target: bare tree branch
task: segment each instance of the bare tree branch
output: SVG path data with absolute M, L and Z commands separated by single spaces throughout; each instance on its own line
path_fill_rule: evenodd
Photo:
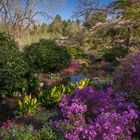
M 14 30 L 16 26 L 17 27 L 23 27 L 24 30 L 24 27 L 29 27 L 29 29 L 32 25 L 30 24 L 36 25 L 33 23 L 35 23 L 37 18 L 35 17 L 39 15 L 44 17 L 45 18 L 50 19 L 48 18 L 52 19 L 52 18 L 48 13 L 48 9 L 49 8 L 45 7 L 48 3 L 49 6 L 49 3 L 52 4 L 52 1 L 46 0 L 0 0 L 0 14 L 3 14 L 5 17 L 2 18 L 6 21 L 4 22 L 10 25 L 9 27 L 11 28 L 12 26 Z M 58 1 L 63 1 L 61 0 L 57 0 L 50 6 L 54 6 Z M 42 7 L 41 12 L 39 6 L 45 6 L 43 7 Z M 1 10 L 4 9 L 3 11 Z

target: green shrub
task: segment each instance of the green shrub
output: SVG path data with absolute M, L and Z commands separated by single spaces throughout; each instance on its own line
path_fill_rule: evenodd
M 32 94 L 37 95 L 41 88 L 40 84 L 40 80 L 36 77 L 31 77 L 29 83 L 29 90 Z
M 24 77 L 28 70 L 28 67 L 23 58 L 21 53 L 19 51 L 15 46 L 11 46 L 13 43 L 10 44 L 9 41 L 10 43 L 9 39 L 5 39 L 3 43 L 2 39 L 0 42 L 0 68 L 1 66 L 0 73 L 0 95 L 9 93 L 9 95 L 14 91 L 18 89 L 22 78 Z M 6 42 L 7 41 L 9 42 Z
M 17 119 L 12 118 L 14 119 L 6 121 L 1 125 L 0 132 L 0 139 L 5 140 L 66 140 L 64 139 L 64 135 L 62 132 L 58 132 L 54 130 L 57 128 L 52 128 L 54 127 L 50 124 L 50 120 L 52 120 L 56 118 L 61 116 L 60 112 L 58 108 L 54 108 L 56 109 L 47 110 L 43 110 L 32 116 L 28 115 L 16 118 Z
M 1 134 L 0 132 L 0 138 L 3 140 L 35 140 L 34 137 L 34 135 L 31 129 L 33 128 L 31 127 L 29 127 L 21 126 L 17 128 L 16 124 L 15 126 L 14 126 L 9 130 L 7 132 L 7 129 L 0 129 Z
M 43 127 L 48 126 L 49 121 L 55 118 L 60 116 L 61 115 L 60 112 L 59 107 L 55 107 L 57 108 L 54 108 L 50 110 L 49 109 L 45 110 L 44 109 L 40 111 L 36 114 L 36 118 L 40 123 Z
M 19 88 L 22 93 L 26 93 L 28 91 L 29 85 L 28 80 L 27 79 L 23 79 L 21 82 L 20 87 L 21 88 Z
M 22 80 L 19 88 L 19 92 L 24 93 L 22 94 L 27 93 L 32 93 L 32 95 L 36 96 L 36 94 L 37 96 L 40 91 L 43 85 L 44 84 L 40 82 L 39 78 L 36 77 L 32 75 L 28 76 L 30 77 L 26 76 L 26 80 L 25 78 L 23 79 Z
M 57 140 L 57 136 L 55 132 L 52 132 L 52 131 L 49 125 L 47 126 L 46 126 L 40 130 L 38 132 L 36 135 L 36 139 L 41 140 Z
M 70 60 L 70 55 L 64 47 L 57 46 L 57 45 L 54 41 L 48 40 L 41 40 L 37 43 L 35 43 L 25 49 L 25 57 L 26 57 L 28 62 L 31 67 L 31 69 L 37 71 L 35 70 L 42 71 L 48 71 L 57 70 L 61 69 L 65 67 L 69 64 Z
M 36 138 L 35 136 L 36 140 L 66 140 L 64 136 L 64 132 L 60 132 L 62 131 L 60 130 L 57 131 L 58 130 L 53 131 L 55 130 L 51 130 L 53 129 L 48 125 L 46 126 L 40 130 L 39 130 L 37 134 L 36 132 Z
M 128 49 L 121 46 L 117 46 L 110 49 L 107 49 L 103 55 L 103 58 L 107 61 L 112 63 L 117 64 L 117 59 L 115 58 L 123 57 L 128 53 Z
M 92 86 L 96 89 L 104 90 L 109 87 L 112 87 L 112 83 L 113 85 L 112 80 L 113 82 L 111 74 L 101 75 L 100 73 L 99 77 L 97 77 L 93 78 L 94 84 L 93 85 L 95 86 Z
M 84 51 L 80 46 L 74 45 L 70 45 L 72 46 L 68 46 L 68 51 L 70 55 L 74 58 L 78 58 L 84 55 Z
M 1 33 L 0 31 L 0 46 L 11 47 L 9 48 L 14 47 L 16 47 L 16 45 L 13 39 L 8 35 L 4 33 Z

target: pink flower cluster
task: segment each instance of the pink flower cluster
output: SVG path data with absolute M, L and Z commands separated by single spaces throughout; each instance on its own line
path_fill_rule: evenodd
M 108 73 L 104 70 L 98 70 L 97 73 L 100 74 L 106 74 Z
M 70 74 L 74 74 L 76 71 L 80 70 L 81 66 L 78 60 L 74 59 L 71 61 L 71 63 L 68 67 L 63 70 L 65 72 Z
M 6 129 L 10 129 L 12 127 L 13 123 L 11 120 L 8 120 L 4 122 L 3 123 L 0 127 L 1 128 Z

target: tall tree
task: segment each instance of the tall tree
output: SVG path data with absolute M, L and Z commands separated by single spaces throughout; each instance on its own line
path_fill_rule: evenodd
M 123 16 L 125 18 L 129 18 L 127 19 L 138 17 L 136 18 L 140 17 L 140 1 L 138 0 L 117 0 L 109 4 L 108 8 L 111 8 L 113 12 L 114 11 L 118 16 Z
M 62 21 L 61 16 L 57 15 L 56 15 L 54 20 L 50 25 L 49 31 L 55 34 L 62 34 Z
M 66 34 L 67 36 L 71 36 L 73 32 L 73 22 L 69 19 L 66 23 L 66 27 L 65 31 L 66 29 Z
M 104 6 L 101 5 L 101 0 L 79 0 L 77 10 L 76 8 L 75 16 L 86 17 L 85 19 L 86 19 L 84 23 L 86 27 L 94 32 L 94 34 L 100 31 L 101 30 L 107 29 L 111 31 L 110 28 L 115 29 L 114 31 L 117 31 L 115 35 L 118 39 L 123 38 L 124 40 L 125 46 L 130 47 L 134 38 L 134 33 L 140 26 L 140 1 L 138 0 L 115 0 L 108 5 Z M 109 21 L 108 18 L 110 15 L 111 19 Z M 105 20 L 106 18 L 107 16 L 107 20 Z
M 74 30 L 79 31 L 81 27 L 81 25 L 80 20 L 76 19 L 77 20 L 73 23 L 75 24 Z
M 64 20 L 62 22 L 62 35 L 65 36 L 66 36 L 66 30 L 67 22 L 68 21 Z
M 92 15 L 96 13 L 102 12 L 106 12 L 107 10 L 108 9 L 104 6 L 100 4 L 100 0 L 78 0 L 77 4 L 76 11 L 75 11 L 73 16 L 76 17 L 86 16 L 89 17 L 87 16 Z
M 111 3 L 110 3 L 108 7 L 112 9 L 117 15 L 118 16 L 122 18 L 123 19 L 131 21 L 124 27 L 125 29 L 125 31 L 126 33 L 127 31 L 127 35 L 125 32 L 126 41 L 126 46 L 129 47 L 131 46 L 132 38 L 134 38 L 133 32 L 135 31 L 133 30 L 138 30 L 138 29 L 140 25 L 140 1 L 138 0 L 117 0 L 115 1 Z
M 53 1 L 45 0 L 0 0 L 0 14 L 2 19 L 8 24 L 5 25 L 9 25 L 10 29 L 14 30 L 14 32 L 17 28 L 21 30 L 30 28 L 36 24 L 37 16 L 43 16 L 45 18 L 50 18 L 52 17 L 48 14 L 50 6 L 51 7 L 55 7 L 57 4 L 58 3 L 62 2 L 64 0 L 51 0 Z M 9 29 L 8 26 L 7 28 Z
M 99 12 L 97 13 L 96 13 L 92 15 L 91 15 L 87 18 L 83 24 L 86 28 L 90 29 L 92 27 L 96 25 L 96 23 L 101 22 L 105 22 L 107 17 L 105 12 Z

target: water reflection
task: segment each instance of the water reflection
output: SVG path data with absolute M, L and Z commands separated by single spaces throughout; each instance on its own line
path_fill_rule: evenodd
M 75 83 L 83 79 L 87 79 L 85 78 L 90 79 L 91 79 L 91 75 L 89 73 L 85 72 L 80 72 L 80 73 L 70 76 L 69 80 L 67 81 L 74 83 Z

